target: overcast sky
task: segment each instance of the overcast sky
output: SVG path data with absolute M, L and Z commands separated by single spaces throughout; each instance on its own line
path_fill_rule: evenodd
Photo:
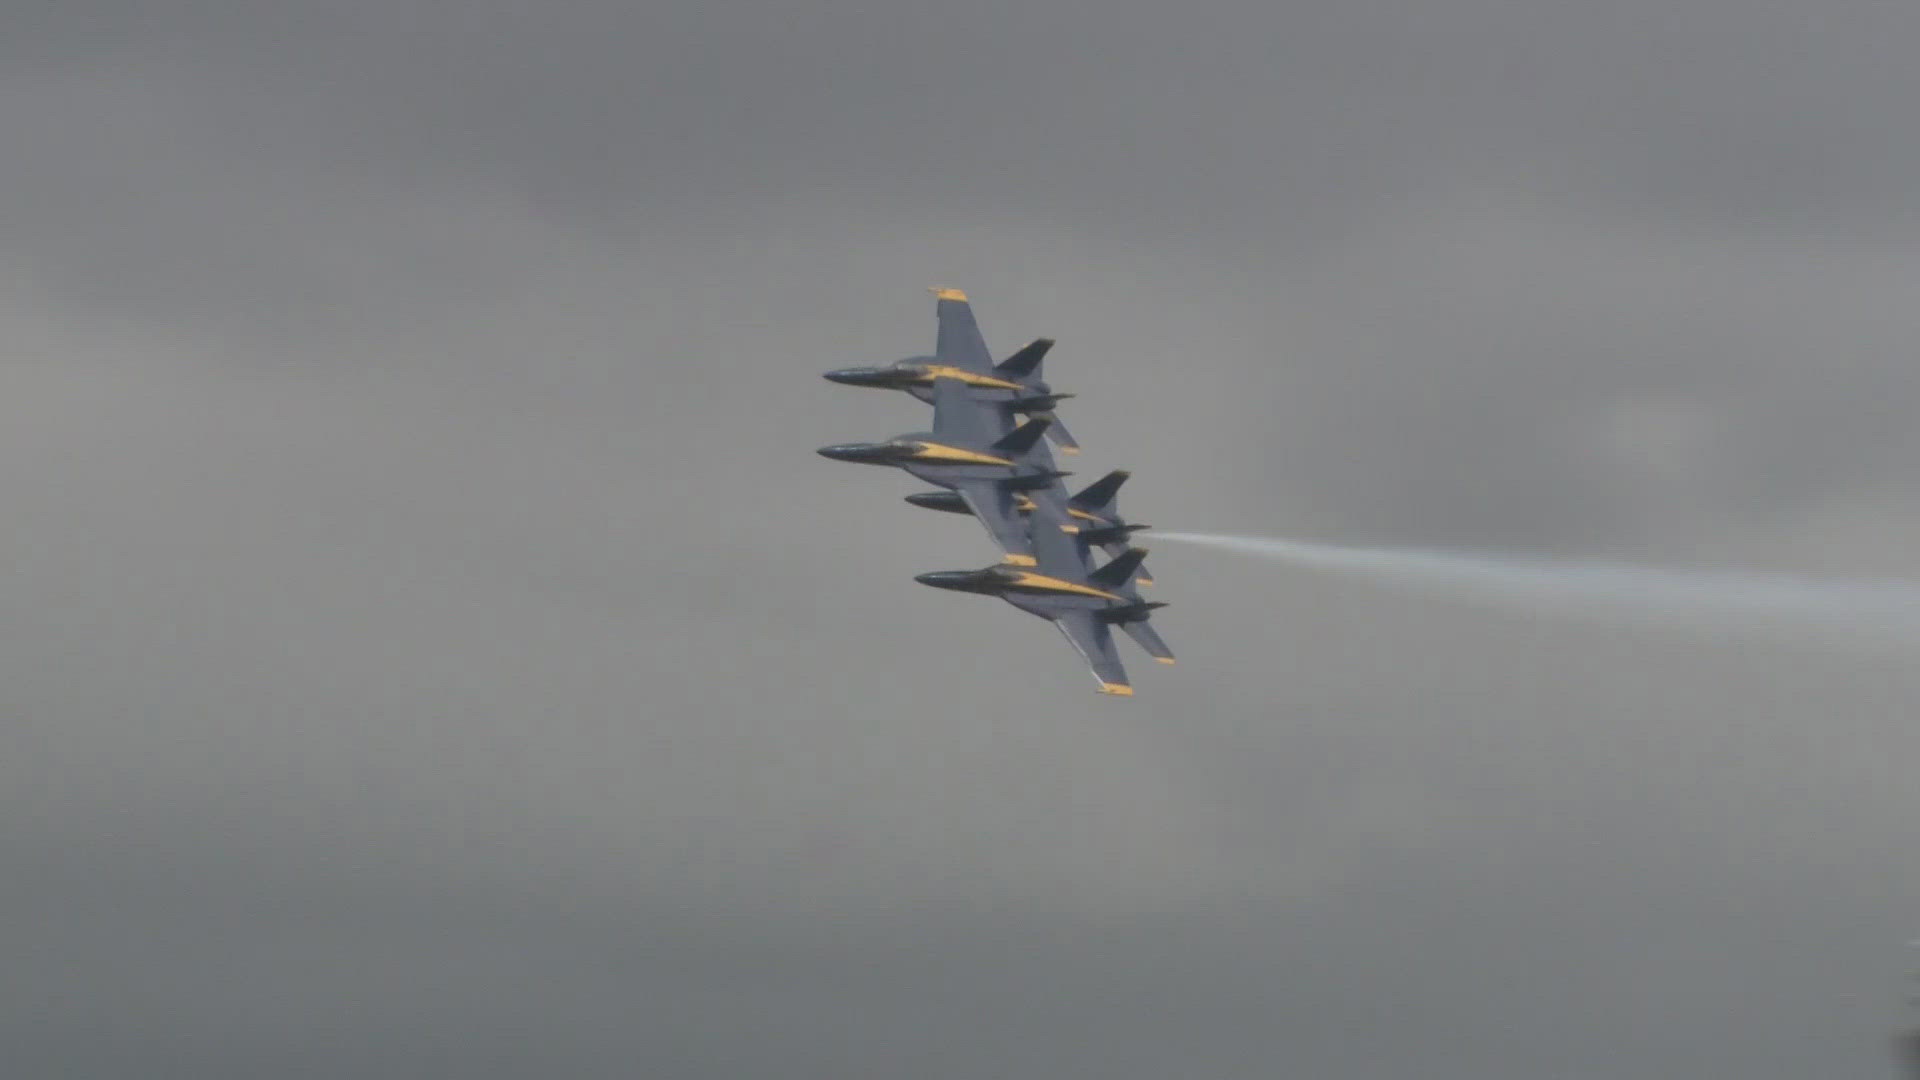
M 1000 603 L 918 587 L 912 574 L 993 560 L 979 527 L 902 504 L 909 478 L 818 459 L 814 447 L 923 428 L 923 405 L 820 381 L 819 371 L 929 351 L 935 284 L 967 288 L 996 353 L 1047 334 L 1085 478 L 1128 466 L 1127 515 L 1159 526 L 1690 566 L 1920 577 L 1920 7 L 1709 0 L 891 4 L 734 2 L 28 4 L 0 6 L 0 1043 L 19 1076 L 1440 1078 L 1444 1080 L 1885 1080 L 1920 908 L 1913 647 L 1536 617 L 1164 545 L 1152 556 L 1176 668 L 1129 653 L 1140 696 L 1105 699 L 1054 631 Z

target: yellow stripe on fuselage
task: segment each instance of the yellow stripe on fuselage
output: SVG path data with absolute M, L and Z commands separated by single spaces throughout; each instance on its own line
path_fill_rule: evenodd
M 1099 524 L 1107 524 L 1106 519 L 1100 516 L 1081 509 L 1069 507 L 1068 512 L 1069 516 Z M 1031 512 L 1036 509 L 1036 505 L 1032 498 L 1023 494 L 1017 494 L 1015 498 L 1014 507 L 1017 512 Z
M 1012 587 L 1042 591 L 1083 595 L 1125 602 L 1125 597 L 1090 586 L 1032 572 L 1021 572 L 1008 584 Z
M 939 378 L 951 378 L 970 386 L 1014 390 L 1023 390 L 1020 384 L 991 376 L 968 371 L 961 368 L 945 365 L 927 365 L 922 369 L 924 373 L 917 381 L 930 383 Z
M 919 443 L 913 460 L 922 461 L 991 465 L 1012 467 L 1013 462 L 1009 459 L 935 443 Z

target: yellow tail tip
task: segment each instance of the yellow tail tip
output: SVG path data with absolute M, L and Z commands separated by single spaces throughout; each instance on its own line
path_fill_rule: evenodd
M 1172 665 L 1176 662 L 1174 657 L 1155 657 L 1156 661 L 1162 664 L 1168 665 Z
M 1142 586 L 1151 586 L 1156 582 L 1151 578 L 1143 576 L 1135 578 L 1135 584 Z
M 1077 455 L 1081 453 L 1081 449 L 1076 446 L 1059 446 L 1058 449 L 1060 453 L 1067 455 Z
M 1072 535 L 1076 535 L 1081 531 L 1079 527 L 1074 525 L 1062 525 L 1058 527 L 1064 533 Z
M 933 293 L 938 300 L 946 300 L 964 302 L 969 301 L 966 293 L 959 289 L 947 287 L 930 287 L 929 291 Z
M 1134 692 L 1133 688 L 1127 684 L 1107 683 L 1102 683 L 1099 690 L 1100 693 L 1118 696 L 1133 696 Z

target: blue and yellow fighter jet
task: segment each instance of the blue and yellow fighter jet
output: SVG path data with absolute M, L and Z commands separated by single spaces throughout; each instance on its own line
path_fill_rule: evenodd
M 1027 524 L 1014 504 L 1023 494 L 1056 488 L 1061 477 L 1040 441 L 1052 422 L 1042 416 L 1030 419 L 1010 432 L 1002 432 L 1001 411 L 971 398 L 963 382 L 942 376 L 933 382 L 934 424 L 931 433 L 912 433 L 876 443 L 838 444 L 821 448 L 817 453 L 834 460 L 899 467 L 918 478 L 947 489 L 982 523 L 1012 565 L 1033 566 L 1036 561 Z
M 1069 530 L 1069 521 L 1050 500 L 1038 502 L 1031 516 L 1036 566 L 1003 564 L 972 571 L 942 571 L 918 575 L 915 580 L 934 587 L 997 596 L 1024 611 L 1054 622 L 1089 664 L 1102 693 L 1131 696 L 1133 691 L 1113 641 L 1112 628 L 1117 624 L 1159 662 L 1174 663 L 1172 651 L 1147 622 L 1151 611 L 1168 605 L 1143 601 L 1130 583 L 1146 551 L 1135 547 L 1098 569 L 1092 568 L 1088 545 Z
M 938 327 L 935 355 L 908 358 L 887 366 L 846 368 L 824 373 L 826 379 L 848 385 L 904 390 L 923 402 L 933 403 L 936 381 L 953 378 L 966 386 L 971 397 L 1001 409 L 1053 421 L 1046 434 L 1065 454 L 1079 453 L 1078 445 L 1053 413 L 1054 405 L 1071 395 L 1054 393 L 1041 377 L 1041 362 L 1054 343 L 1053 339 L 1038 338 L 1001 363 L 994 364 L 965 293 L 957 289 L 935 288 Z
M 1120 514 L 1117 503 L 1117 490 L 1131 476 L 1127 470 L 1114 470 L 1078 493 L 1066 498 L 1064 508 L 1083 541 L 1100 547 L 1113 557 L 1117 557 L 1131 546 L 1129 539 L 1132 533 L 1149 528 L 1146 524 L 1130 523 Z M 905 496 L 905 501 L 922 508 L 955 513 L 969 513 L 963 500 L 952 491 L 917 492 Z M 1015 496 L 1015 509 L 1024 514 L 1031 513 L 1035 506 L 1034 498 L 1025 492 Z M 1154 582 L 1142 565 L 1134 578 L 1135 585 L 1151 586 Z

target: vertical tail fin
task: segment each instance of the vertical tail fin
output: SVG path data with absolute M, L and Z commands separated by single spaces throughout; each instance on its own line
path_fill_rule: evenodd
M 1128 470 L 1114 470 L 1071 498 L 1070 503 L 1076 508 L 1097 512 L 1107 509 L 1112 502 L 1121 486 L 1131 476 Z
M 1039 338 L 1030 343 L 996 366 L 995 375 L 1014 381 L 1026 381 L 1037 378 L 1042 360 L 1055 343 L 1053 339 Z
M 1090 582 L 1101 587 L 1111 589 L 1122 587 L 1127 584 L 1147 553 L 1145 548 L 1132 548 L 1103 566 L 1091 572 L 1088 578 Z
M 1033 418 L 1024 423 L 992 444 L 992 449 L 1016 456 L 1031 450 L 1039 441 L 1052 422 L 1044 418 Z

